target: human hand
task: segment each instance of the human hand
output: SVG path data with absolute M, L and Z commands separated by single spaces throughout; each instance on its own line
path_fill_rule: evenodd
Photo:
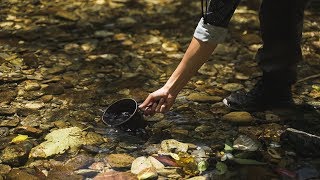
M 150 94 L 149 95 L 146 99 L 139 107 L 143 112 L 144 110 L 144 115 L 151 116 L 152 116 L 156 113 L 164 113 L 170 110 L 177 96 L 178 95 L 174 95 L 167 90 L 167 89 L 163 87 L 159 89 Z

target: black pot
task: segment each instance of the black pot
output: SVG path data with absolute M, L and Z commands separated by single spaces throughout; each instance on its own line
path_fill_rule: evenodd
M 138 107 L 138 103 L 133 99 L 128 98 L 126 99 L 122 99 L 111 104 L 104 112 L 102 117 L 102 121 L 106 124 L 112 127 L 116 127 L 121 129 L 126 130 L 128 129 L 133 130 L 141 128 L 145 128 L 147 124 L 144 120 L 143 115 Z

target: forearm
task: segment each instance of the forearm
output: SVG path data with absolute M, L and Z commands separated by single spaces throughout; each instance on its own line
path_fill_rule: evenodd
M 191 78 L 208 59 L 217 45 L 212 43 L 207 42 L 203 42 L 195 38 L 193 38 L 182 60 L 167 82 L 164 87 L 168 89 L 170 93 L 177 95 L 181 90 L 187 83 Z

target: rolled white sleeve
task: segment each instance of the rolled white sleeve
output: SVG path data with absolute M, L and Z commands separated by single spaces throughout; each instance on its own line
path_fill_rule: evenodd
M 215 26 L 208 24 L 204 24 L 204 21 L 202 17 L 196 28 L 193 36 L 197 39 L 201 40 L 203 42 L 220 43 L 224 42 L 228 32 L 227 28 Z

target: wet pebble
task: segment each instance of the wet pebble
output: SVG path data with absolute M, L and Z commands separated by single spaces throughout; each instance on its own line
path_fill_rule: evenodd
M 191 93 L 191 94 L 187 96 L 187 99 L 191 101 L 202 102 L 210 103 L 214 102 L 212 103 L 218 102 L 222 100 L 222 97 L 216 96 L 212 96 L 200 93 Z
M 0 175 L 4 175 L 8 174 L 11 170 L 12 169 L 9 165 L 1 164 L 0 165 Z
M 105 159 L 110 166 L 114 168 L 123 168 L 130 167 L 132 162 L 133 162 L 135 158 L 131 156 L 128 154 L 112 154 L 108 155 Z
M 16 180 L 20 179 L 23 180 L 21 179 L 28 180 L 34 180 L 39 179 L 38 177 L 29 173 L 28 172 L 27 170 L 19 169 L 13 169 L 6 175 L 6 179 L 18 179 Z
M 0 138 L 5 137 L 9 134 L 9 128 L 5 127 L 0 127 Z
M 50 84 L 46 87 L 43 88 L 43 91 L 46 93 L 44 94 L 51 95 L 59 95 L 64 93 L 64 87 L 61 85 L 57 83 L 53 83 L 51 84 Z
M 64 165 L 69 167 L 73 170 L 81 169 L 86 168 L 87 168 L 94 162 L 94 158 L 92 156 L 85 154 L 80 154 L 75 157 L 74 157 L 67 161 Z
M 43 131 L 40 129 L 29 126 L 18 126 L 20 127 L 16 127 L 14 130 L 14 133 L 18 134 L 22 134 L 34 137 L 38 137 L 42 135 Z
M 223 84 L 222 88 L 227 91 L 232 92 L 237 91 L 244 88 L 242 84 L 234 83 L 229 83 L 224 85 Z
M 19 124 L 20 120 L 17 118 L 12 119 L 2 120 L 0 123 L 0 127 L 15 127 Z
M 12 115 L 15 114 L 16 110 L 16 108 L 10 107 L 0 107 L 0 115 L 4 115 L 4 116 L 8 115 Z
M 15 167 L 24 165 L 27 162 L 29 153 L 31 149 L 33 146 L 31 142 L 27 141 L 23 141 L 23 142 L 17 144 L 13 144 L 6 147 L 2 152 L 0 156 L 0 160 L 4 163 Z
M 24 89 L 27 91 L 35 91 L 40 89 L 41 87 L 39 83 L 35 81 L 27 80 L 29 81 L 25 81 L 25 84 Z
M 235 123 L 249 123 L 253 121 L 254 121 L 254 119 L 251 115 L 250 113 L 246 112 L 232 112 L 230 113 L 229 113 L 223 116 L 222 119 L 223 120 Z
M 42 102 L 30 102 L 26 104 L 25 107 L 25 108 L 33 110 L 38 110 L 44 107 L 44 103 Z

